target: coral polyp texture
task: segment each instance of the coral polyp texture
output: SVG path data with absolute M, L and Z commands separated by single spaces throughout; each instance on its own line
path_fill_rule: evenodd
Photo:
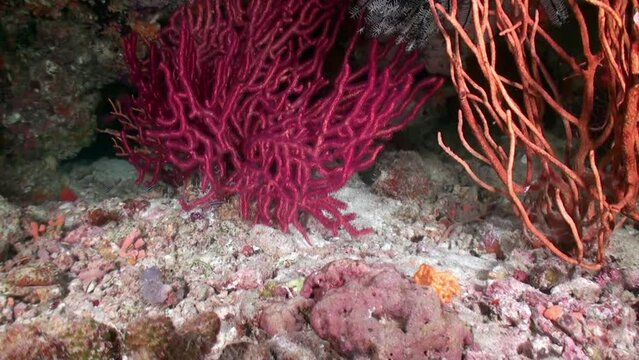
M 286 232 L 291 224 L 306 236 L 302 215 L 309 214 L 335 233 L 342 227 L 354 235 L 363 232 L 350 224 L 356 215 L 342 212 L 348 205 L 330 195 L 342 187 L 354 173 L 370 166 L 383 147 L 382 142 L 409 123 L 432 94 L 442 86 L 443 79 L 421 75 L 424 68 L 415 55 L 405 56 L 403 49 L 370 41 L 363 53 L 368 57 L 362 66 L 354 66 L 359 33 L 355 32 L 347 41 L 341 55 L 335 56 L 336 39 L 348 11 L 348 3 L 340 0 L 225 1 L 197 0 L 177 10 L 155 39 L 148 43 L 146 58 L 138 58 L 139 43 L 135 34 L 125 38 L 124 46 L 131 79 L 138 93 L 115 110 L 124 128 L 115 134 L 116 146 L 140 172 L 139 182 L 153 184 L 161 180 L 180 184 L 197 177 L 201 188 L 200 195 L 182 201 L 183 207 L 188 209 L 239 193 L 241 215 L 258 223 L 278 226 Z M 329 72 L 333 59 L 339 66 L 338 71 Z

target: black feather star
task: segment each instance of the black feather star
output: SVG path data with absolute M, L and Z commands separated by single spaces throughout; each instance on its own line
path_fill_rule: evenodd
M 438 30 L 435 24 L 433 14 L 427 0 L 357 0 L 351 11 L 352 16 L 357 16 L 365 10 L 366 29 L 371 36 L 382 39 L 394 39 L 399 43 L 405 43 L 409 50 L 416 48 L 424 48 L 430 39 Z M 553 25 L 560 26 L 568 19 L 569 13 L 564 0 L 540 0 L 541 7 Z M 470 21 L 472 0 L 458 0 L 458 18 L 463 25 Z M 449 9 L 453 1 L 437 0 L 440 4 Z

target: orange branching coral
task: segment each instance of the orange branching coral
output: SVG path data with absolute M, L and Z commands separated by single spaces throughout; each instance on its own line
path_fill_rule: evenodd
M 591 270 L 600 269 L 605 260 L 605 249 L 612 232 L 628 219 L 638 221 L 639 169 L 639 24 L 633 17 L 638 15 L 639 0 L 599 1 L 565 0 L 566 9 L 572 19 L 559 34 L 543 22 L 534 0 L 480 0 L 471 2 L 471 20 L 468 25 L 457 20 L 461 1 L 452 1 L 448 8 L 433 0 L 428 0 L 445 41 L 452 80 L 458 92 L 460 105 L 458 131 L 463 146 L 476 161 L 467 161 L 445 145 L 440 134 L 438 140 L 444 151 L 461 164 L 475 182 L 486 190 L 504 195 L 511 201 L 528 234 L 564 261 Z M 481 176 L 476 163 L 482 163 L 494 169 L 498 182 Z
M 450 303 L 454 297 L 461 293 L 461 288 L 458 281 L 453 274 L 443 271 L 437 271 L 432 267 L 426 264 L 421 264 L 418 270 L 413 277 L 414 282 L 419 285 L 428 285 L 435 291 L 443 303 Z

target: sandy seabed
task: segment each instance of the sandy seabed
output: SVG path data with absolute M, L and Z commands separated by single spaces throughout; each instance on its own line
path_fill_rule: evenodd
M 223 359 L 301 359 L 378 358 L 413 359 L 440 358 L 444 348 L 467 359 L 639 359 L 639 345 L 637 316 L 639 287 L 639 233 L 631 224 L 618 230 L 610 241 L 607 266 L 597 274 L 568 266 L 539 248 L 533 249 L 506 200 L 483 195 L 457 166 L 433 155 L 422 155 L 412 152 L 386 152 L 373 171 L 354 178 L 335 196 L 349 204 L 348 212 L 357 213 L 356 227 L 373 229 L 372 233 L 354 238 L 342 231 L 336 237 L 311 218 L 306 222 L 312 247 L 294 230 L 288 234 L 264 225 L 253 226 L 239 217 L 235 199 L 185 213 L 174 191 L 161 185 L 148 189 L 135 185 L 136 171 L 124 160 L 105 159 L 69 169 L 69 187 L 78 195 L 78 200 L 17 207 L 0 198 L 0 359 L 47 358 L 124 359 L 170 359 L 182 352 L 184 358 Z M 411 333 L 408 315 L 424 309 L 402 309 L 377 316 L 374 308 L 360 320 L 355 317 L 357 306 L 371 306 L 369 288 L 376 285 L 375 296 L 392 298 L 393 292 L 404 291 L 408 294 L 432 293 L 427 285 L 414 285 L 413 275 L 423 263 L 458 280 L 460 291 L 450 303 L 428 303 L 443 319 L 432 333 Z M 306 280 L 330 262 L 348 260 L 366 269 L 393 268 L 395 284 L 364 280 L 354 272 L 340 270 L 341 284 L 320 284 L 326 299 L 336 288 L 350 289 L 352 313 L 334 323 L 323 318 L 318 309 L 322 299 L 302 296 Z M 432 343 L 433 351 L 419 354 L 403 349 L 391 350 L 399 344 L 408 348 L 420 342 Z M 373 321 L 368 332 L 356 327 L 358 321 Z M 462 339 L 461 331 L 470 331 L 473 340 Z M 422 303 L 408 300 L 395 308 Z

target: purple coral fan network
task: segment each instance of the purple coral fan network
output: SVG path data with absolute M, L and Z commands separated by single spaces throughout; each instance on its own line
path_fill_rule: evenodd
M 135 34 L 124 39 L 125 55 L 137 93 L 117 111 L 123 129 L 115 137 L 117 147 L 140 172 L 139 181 L 150 185 L 162 180 L 180 184 L 195 175 L 199 180 L 202 195 L 191 201 L 181 200 L 185 210 L 234 194 L 239 194 L 241 215 L 258 223 L 277 225 L 286 232 L 291 224 L 307 237 L 302 217 L 305 212 L 336 233 L 341 226 L 354 236 L 364 231 L 350 224 L 356 215 L 342 213 L 347 204 L 330 195 L 342 187 L 354 173 L 370 166 L 384 146 L 380 143 L 413 120 L 423 105 L 443 84 L 442 78 L 417 76 L 424 69 L 416 53 L 406 56 L 403 49 L 370 40 L 365 54 L 369 59 L 361 66 L 353 66 L 359 32 L 355 32 L 347 41 L 345 54 L 340 55 L 341 66 L 335 77 L 327 75 L 325 63 L 330 57 L 350 2 L 339 0 L 249 0 L 195 0 L 177 10 L 157 37 L 148 43 L 147 56 L 138 58 L 139 42 Z

